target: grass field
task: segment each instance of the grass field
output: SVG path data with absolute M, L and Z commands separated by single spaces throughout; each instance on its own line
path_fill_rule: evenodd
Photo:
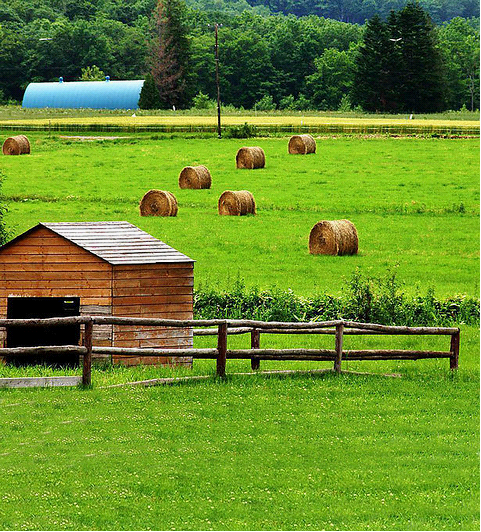
M 479 530 L 479 327 L 462 325 L 460 370 L 453 376 L 446 361 L 346 363 L 344 369 L 376 374 L 278 377 L 232 375 L 249 369 L 248 363 L 228 361 L 226 381 L 215 380 L 212 361 L 196 362 L 193 370 L 165 368 L 96 368 L 93 373 L 94 389 L 1 390 L 0 395 L 1 486 L 0 529 L 18 530 Z M 288 156 L 287 138 L 236 140 L 170 138 L 143 134 L 112 141 L 85 142 L 37 132 L 31 133 L 32 155 L 1 158 L 8 225 L 17 235 L 39 221 L 128 220 L 197 260 L 195 271 L 196 286 L 208 284 L 227 290 L 240 276 L 248 286 L 289 288 L 306 297 L 317 292 L 340 293 L 357 267 L 367 275 L 381 276 L 396 265 L 405 291 L 414 295 L 433 287 L 437 296 L 479 295 L 479 140 L 339 137 L 318 139 L 316 156 Z M 311 227 L 321 219 L 350 218 L 358 227 L 361 253 L 353 257 L 309 256 L 306 243 Z M 138 213 L 139 198 L 150 188 L 169 189 L 178 197 L 179 211 L 177 219 L 141 218 Z M 225 190 L 249 189 L 255 196 L 259 213 L 254 217 L 218 217 L 217 198 Z M 366 347 L 447 349 L 448 338 L 347 338 L 345 348 Z M 211 374 L 209 381 L 159 388 L 107 388 L 103 386 L 162 376 Z M 182 167 L 202 163 L 212 171 L 213 189 L 199 191 L 179 190 L 176 179 Z M 235 170 L 235 153 L 242 145 L 259 145 L 266 151 L 266 169 L 252 171 Z M 333 338 L 264 336 L 261 346 L 332 346 Z M 327 367 L 323 364 L 263 362 L 262 369 Z M 44 368 L 2 368 L 0 376 L 45 374 Z M 229 346 L 245 346 L 248 339 L 229 337 Z M 209 346 L 214 339 L 198 339 L 198 346 Z M 382 373 L 400 373 L 402 378 L 382 377 Z
M 247 286 L 290 288 L 301 295 L 311 295 L 316 292 L 338 293 L 358 267 L 367 275 L 380 276 L 395 265 L 408 293 L 416 293 L 432 287 L 440 298 L 457 294 L 477 295 L 479 291 L 479 140 L 319 138 L 317 154 L 305 157 L 287 155 L 287 139 L 214 140 L 174 138 L 143 135 L 114 141 L 84 142 L 31 132 L 32 155 L 2 158 L 3 192 L 9 208 L 7 223 L 18 234 L 40 221 L 128 220 L 196 260 L 195 283 L 229 288 L 238 277 L 244 278 Z M 309 231 L 318 220 L 348 218 L 357 226 L 360 240 L 360 255 L 341 258 L 309 255 L 307 248 Z M 176 218 L 139 217 L 138 203 L 145 192 L 154 188 L 173 191 L 179 201 L 179 213 Z M 217 201 L 223 190 L 250 190 L 256 198 L 257 217 L 220 217 L 217 213 Z M 211 171 L 213 182 L 211 190 L 179 190 L 178 175 L 185 165 L 205 164 Z M 261 146 L 266 154 L 266 168 L 254 171 L 235 170 L 236 150 L 247 143 Z

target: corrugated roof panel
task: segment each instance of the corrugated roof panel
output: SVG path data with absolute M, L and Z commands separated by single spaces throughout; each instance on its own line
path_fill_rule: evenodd
M 145 80 L 123 80 L 119 81 L 95 81 L 61 82 L 29 83 L 23 97 L 22 106 L 26 108 L 81 108 L 104 109 L 137 109 L 141 90 Z
M 135 226 L 127 222 L 121 221 L 117 222 L 93 222 L 55 223 L 41 223 L 40 225 L 45 227 L 111 264 L 139 264 L 176 263 L 180 262 L 191 263 L 195 261 Z

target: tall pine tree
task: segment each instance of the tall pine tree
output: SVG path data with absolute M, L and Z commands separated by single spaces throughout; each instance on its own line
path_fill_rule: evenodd
M 397 90 L 399 101 L 404 111 L 413 112 L 434 112 L 443 110 L 445 102 L 445 85 L 444 68 L 442 55 L 438 47 L 436 31 L 428 13 L 424 11 L 418 3 L 410 2 L 405 7 L 395 14 L 391 14 L 388 24 L 391 37 L 394 41 L 398 55 L 394 63 L 398 66 L 392 73 L 397 79 Z
M 189 53 L 189 42 L 187 34 L 186 13 L 186 6 L 184 0 L 159 0 L 153 16 L 153 33 L 149 48 L 149 54 L 148 61 L 150 69 L 160 95 L 161 106 L 165 108 L 178 107 L 186 104 L 188 99 L 186 92 L 186 78 L 188 73 Z
M 394 106 L 391 88 L 390 56 L 388 52 L 391 47 L 387 26 L 377 14 L 370 20 L 366 24 L 363 42 L 359 49 L 355 69 L 355 80 L 353 90 L 353 99 L 367 111 L 376 112 L 392 110 Z
M 445 83 L 443 59 L 438 47 L 435 29 L 428 14 L 417 3 L 411 2 L 398 12 L 391 12 L 386 24 L 376 15 L 366 25 L 364 38 L 356 60 L 355 81 L 353 92 L 354 100 L 366 110 L 378 112 L 433 112 L 442 110 L 445 104 L 444 91 Z

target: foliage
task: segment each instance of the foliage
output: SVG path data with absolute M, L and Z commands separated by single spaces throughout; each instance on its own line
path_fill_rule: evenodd
M 237 279 L 231 291 L 218 291 L 210 287 L 201 287 L 194 293 L 194 314 L 196 319 L 213 319 L 217 318 L 236 319 L 254 319 L 266 321 L 325 321 L 339 319 L 393 325 L 420 326 L 446 326 L 463 323 L 478 326 L 480 309 L 479 300 L 471 297 L 462 296 L 452 297 L 442 300 L 435 298 L 433 289 L 428 289 L 425 295 L 406 296 L 394 270 L 381 278 L 366 277 L 357 269 L 347 284 L 342 296 L 320 294 L 306 298 L 295 295 L 292 290 L 270 289 L 260 291 L 257 287 L 246 289 L 244 281 Z
M 437 43 L 436 33 L 429 17 L 418 4 L 410 2 L 398 12 L 391 12 L 388 22 L 384 23 L 377 15 L 367 24 L 363 43 L 360 47 L 356 63 L 354 98 L 365 110 L 380 112 L 390 111 L 421 112 L 433 112 L 445 109 L 445 77 L 444 64 Z
M 266 94 L 258 101 L 254 104 L 254 108 L 260 111 L 271 111 L 276 109 L 276 105 L 273 100 L 272 96 L 268 94 Z
M 312 14 L 322 17 L 331 18 L 346 22 L 362 24 L 376 13 L 383 17 L 387 17 L 391 10 L 398 10 L 404 7 L 406 0 L 325 0 L 321 2 L 317 0 L 248 0 L 252 6 L 267 6 L 272 13 L 294 14 L 298 16 L 304 16 Z M 456 16 L 469 17 L 479 16 L 479 0 L 418 0 L 419 5 L 428 12 L 437 23 L 449 20 Z M 203 4 L 200 0 L 196 0 L 198 6 Z M 204 0 L 204 5 L 209 3 Z M 228 0 L 223 0 L 226 4 Z
M 323 53 L 315 62 L 316 72 L 306 78 L 306 89 L 311 101 L 317 109 L 338 109 L 343 98 L 347 96 L 350 92 L 352 87 L 353 79 L 355 48 L 345 51 L 340 51 L 334 48 L 328 48 Z
M 156 0 L 139 0 L 127 3 L 119 0 L 91 0 L 83 2 L 48 0 L 11 3 L 0 11 L 0 70 L 7 75 L 0 77 L 0 86 L 5 101 L 20 100 L 27 84 L 32 81 L 51 81 L 61 76 L 67 81 L 80 79 L 82 70 L 95 65 L 113 79 L 140 79 L 157 64 L 157 81 L 171 97 L 163 100 L 162 108 L 189 108 L 195 95 L 201 93 L 216 99 L 213 23 L 219 22 L 220 87 L 224 105 L 250 109 L 265 95 L 270 95 L 276 107 L 293 110 L 320 109 L 338 109 L 343 96 L 347 95 L 357 106 L 361 99 L 350 93 L 367 84 L 355 82 L 351 65 L 354 51 L 362 39 L 363 27 L 350 22 L 354 4 L 357 11 L 386 17 L 391 9 L 402 9 L 401 1 L 377 2 L 345 1 L 334 3 L 285 2 L 281 4 L 257 5 L 250 9 L 244 0 L 207 3 L 203 0 L 190 0 L 194 9 L 185 7 L 181 0 L 165 0 L 165 15 L 159 17 Z M 446 106 L 453 109 L 478 107 L 479 77 L 479 25 L 475 19 L 460 19 L 439 28 L 439 47 L 447 74 L 446 91 Z M 420 2 L 439 21 L 447 2 Z M 401 112 L 399 104 L 391 97 L 380 109 Z M 300 17 L 279 15 L 268 16 L 268 8 L 274 11 L 295 11 Z M 465 0 L 455 14 L 466 16 L 471 8 Z M 321 17 L 321 13 L 340 17 L 342 21 Z M 170 33 L 166 26 L 168 19 L 174 28 Z M 385 58 L 371 70 L 376 73 Z M 372 98 L 367 94 L 368 110 Z
M 139 101 L 139 109 L 159 109 L 162 105 L 159 92 L 156 83 L 151 73 L 146 73 L 145 80 L 140 94 Z
M 468 20 L 457 17 L 439 29 L 439 37 L 447 71 L 447 80 L 448 88 L 447 93 L 448 105 L 450 109 L 458 109 L 464 106 L 471 110 L 479 108 L 479 100 L 480 88 L 479 84 L 480 74 L 480 63 L 479 59 L 480 47 L 479 30 L 472 25 Z
M 246 122 L 242 125 L 236 126 L 232 126 L 225 128 L 224 133 L 225 138 L 250 138 L 258 136 L 258 132 L 255 125 L 251 125 Z
M 187 35 L 186 10 L 184 0 L 159 0 L 153 16 L 153 27 L 152 36 L 149 46 L 148 62 L 150 67 L 150 71 L 154 79 L 160 95 L 160 100 L 163 108 L 178 107 L 184 105 L 187 100 L 187 87 L 186 82 L 188 74 L 189 58 L 189 41 Z
M 193 108 L 201 110 L 214 108 L 217 106 L 217 102 L 213 99 L 212 99 L 207 95 L 201 92 L 199 92 L 193 99 L 192 106 L 193 104 Z
M 81 72 L 80 81 L 101 81 L 105 80 L 105 74 L 100 68 L 95 65 L 90 66 L 82 69 Z

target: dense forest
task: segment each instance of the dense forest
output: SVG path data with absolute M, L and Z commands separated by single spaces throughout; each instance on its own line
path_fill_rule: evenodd
M 187 5 L 181 0 L 165 0 L 158 5 L 156 0 L 12 0 L 0 6 L 0 102 L 21 101 L 25 87 L 32 81 L 95 79 L 108 74 L 113 79 L 137 79 L 152 76 L 161 94 L 157 107 L 208 107 L 215 95 L 214 23 L 219 23 L 219 46 L 221 98 L 224 105 L 262 109 L 346 109 L 356 106 L 375 111 L 421 110 L 419 101 L 405 101 L 402 94 L 369 95 L 370 88 L 360 82 L 368 80 L 379 61 L 368 62 L 378 53 L 383 57 L 383 71 L 372 77 L 374 83 L 382 76 L 391 87 L 402 86 L 406 97 L 411 89 L 436 102 L 435 109 L 479 108 L 479 19 L 471 17 L 478 14 L 479 0 L 419 0 L 407 13 L 405 0 L 251 0 L 188 0 Z M 416 52 L 416 71 L 410 71 L 409 59 Z M 396 20 L 392 13 L 404 14 Z

